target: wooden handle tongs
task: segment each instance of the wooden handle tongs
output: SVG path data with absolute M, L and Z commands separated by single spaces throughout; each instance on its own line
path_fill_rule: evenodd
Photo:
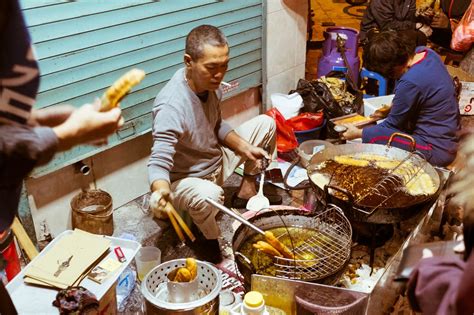
M 190 239 L 193 243 L 194 242 L 196 238 L 195 237 L 189 228 L 170 202 L 168 201 L 165 207 L 165 210 L 170 220 L 172 225 L 180 240 L 183 242 L 185 241 L 185 237 L 181 229 L 183 229 L 186 234 Z

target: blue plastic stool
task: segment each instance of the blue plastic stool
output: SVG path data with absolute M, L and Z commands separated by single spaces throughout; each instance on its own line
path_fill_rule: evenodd
M 383 96 L 387 94 L 387 81 L 383 76 L 376 72 L 370 71 L 364 68 L 361 69 L 360 75 L 361 79 L 366 78 L 373 79 L 377 81 L 378 81 L 378 96 Z M 374 97 L 374 95 L 364 94 L 363 97 L 365 98 L 369 98 Z

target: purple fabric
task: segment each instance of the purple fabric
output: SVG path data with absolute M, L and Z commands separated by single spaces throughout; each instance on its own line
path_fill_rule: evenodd
M 474 314 L 474 257 L 472 254 L 467 263 L 460 259 L 444 257 L 435 257 L 422 259 L 412 274 L 408 283 L 408 297 L 413 309 L 424 314 Z

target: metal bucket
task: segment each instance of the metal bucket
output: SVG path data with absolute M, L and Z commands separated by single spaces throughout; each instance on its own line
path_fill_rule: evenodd
M 80 229 L 91 233 L 105 235 L 112 235 L 114 230 L 113 223 L 113 214 L 112 199 L 111 195 L 104 191 L 100 190 L 87 190 L 89 191 L 84 191 L 73 197 L 70 203 L 72 211 L 72 227 Z
M 167 291 L 168 274 L 177 268 L 186 266 L 186 259 L 176 259 L 161 264 L 150 271 L 145 277 L 141 285 L 141 292 L 145 298 L 146 314 L 158 314 L 162 315 L 175 314 L 185 314 L 194 315 L 203 314 L 205 315 L 218 314 L 219 310 L 219 295 L 222 285 L 221 275 L 218 269 L 209 263 L 201 261 L 197 261 L 198 269 L 197 275 L 199 288 L 200 292 L 197 299 L 191 302 L 175 303 L 169 302 Z

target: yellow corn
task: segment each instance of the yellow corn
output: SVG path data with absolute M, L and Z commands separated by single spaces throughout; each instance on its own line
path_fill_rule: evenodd
M 182 268 L 179 268 L 174 279 L 175 282 L 189 282 L 192 280 L 190 271 L 186 268 L 184 267 L 180 267 Z
M 116 81 L 115 81 L 113 85 L 107 89 L 101 99 L 101 107 L 100 111 L 107 111 L 117 106 L 118 102 L 131 90 L 131 88 L 141 82 L 145 76 L 145 72 L 142 70 L 136 68 L 131 70 L 126 73 Z
M 186 267 L 189 271 L 191 276 L 191 280 L 193 280 L 196 278 L 197 274 L 197 263 L 195 259 L 193 258 L 186 258 Z

